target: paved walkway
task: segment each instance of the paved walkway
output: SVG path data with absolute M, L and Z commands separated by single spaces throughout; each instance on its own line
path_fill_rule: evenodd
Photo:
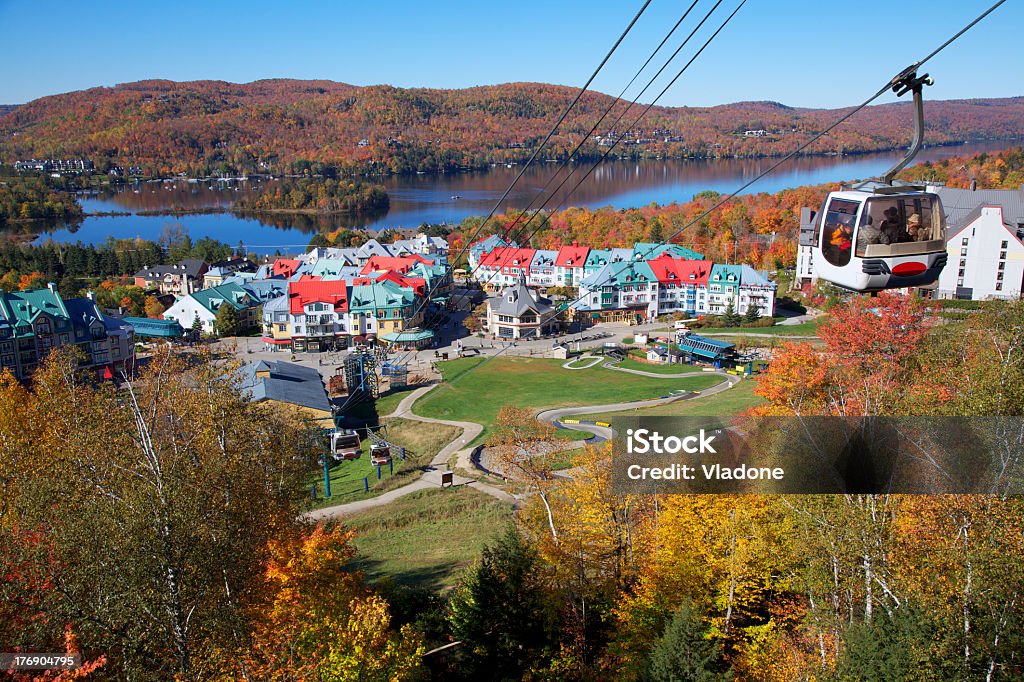
M 454 426 L 462 429 L 462 434 L 439 451 L 432 459 L 419 478 L 408 484 L 374 497 L 312 511 L 305 514 L 305 518 L 316 520 L 341 517 L 386 505 L 410 493 L 425 489 L 440 488 L 442 473 L 450 471 L 447 462 L 453 455 L 457 455 L 457 461 L 469 461 L 473 448 L 467 447 L 483 430 L 482 426 L 473 422 L 435 419 L 417 415 L 412 412 L 412 404 L 439 384 L 433 384 L 418 388 L 411 392 L 399 403 L 391 414 L 382 417 L 395 417 L 422 422 Z M 467 477 L 455 475 L 453 479 L 454 485 L 465 485 L 513 504 L 517 503 L 517 499 L 501 489 Z
M 304 518 L 314 520 L 338 518 L 383 506 L 419 490 L 439 488 L 442 473 L 451 471 L 447 463 L 454 454 L 456 459 L 455 470 L 473 471 L 472 454 L 475 448 L 467 446 L 482 432 L 483 426 L 474 422 L 447 420 L 419 416 L 412 412 L 412 406 L 420 398 L 439 384 L 433 384 L 415 389 L 403 398 L 392 413 L 382 417 L 399 417 L 420 422 L 454 426 L 462 429 L 462 434 L 439 451 L 417 480 L 403 486 L 374 497 L 312 511 L 305 514 Z M 665 404 L 676 401 L 710 396 L 730 388 L 740 381 L 739 377 L 717 371 L 712 373 L 724 377 L 725 381 L 702 391 L 648 400 L 589 406 L 568 407 L 542 411 L 535 416 L 544 422 L 555 423 L 563 416 L 622 411 Z M 454 475 L 454 484 L 467 486 L 517 506 L 521 501 L 500 488 L 465 476 Z M 591 433 L 606 440 L 615 436 L 612 429 L 591 424 L 559 424 L 560 427 Z M 625 369 L 619 370 L 658 378 L 692 376 L 696 374 L 668 375 Z
M 561 364 L 564 369 L 575 370 L 588 369 L 600 363 L 605 359 L 602 357 L 586 353 Z M 588 360 L 592 360 L 594 361 L 584 365 L 576 365 L 577 362 L 585 361 Z
M 678 401 L 707 397 L 730 389 L 740 381 L 739 377 L 723 372 L 712 372 L 726 380 L 699 392 L 690 392 L 686 394 L 648 400 L 591 406 L 583 406 L 560 408 L 542 411 L 536 415 L 537 419 L 555 425 L 560 428 L 590 433 L 605 441 L 613 438 L 615 433 L 611 428 L 586 423 L 568 424 L 561 421 L 562 417 L 590 414 L 627 411 L 666 404 Z

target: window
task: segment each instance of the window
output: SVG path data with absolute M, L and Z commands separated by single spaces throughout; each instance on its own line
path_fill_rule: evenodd
M 1001 251 L 999 257 L 1002 260 L 1006 259 L 1006 251 Z
M 966 259 L 961 259 L 960 262 L 960 267 L 965 267 L 966 263 Z
M 969 239 L 970 238 L 964 237 L 961 241 L 962 246 L 967 246 Z
M 1000 282 L 996 284 L 995 289 L 997 291 L 1001 291 L 1002 289 L 1002 283 Z
M 999 271 L 1003 271 L 1005 268 L 1005 262 L 999 262 L 998 265 L 998 269 Z
M 285 332 L 287 328 L 287 324 L 278 324 L 277 327 L 279 332 Z
M 1001 249 L 1007 249 L 1008 245 L 1008 241 L 1005 240 L 1001 242 Z
M 961 256 L 966 256 L 967 254 L 967 250 L 966 248 L 962 248 L 961 251 Z
M 963 276 L 964 278 L 965 271 L 962 267 L 959 271 L 958 276 L 962 278 Z
M 997 275 L 997 281 L 1002 281 L 1004 276 L 1004 272 L 998 272 Z
M 958 287 L 962 287 L 964 282 L 965 281 L 961 278 L 957 280 L 957 285 Z
M 829 204 L 823 223 L 821 244 L 826 261 L 835 266 L 840 267 L 847 265 L 851 257 L 855 222 L 857 213 L 860 207 L 860 202 L 838 199 L 833 199 Z

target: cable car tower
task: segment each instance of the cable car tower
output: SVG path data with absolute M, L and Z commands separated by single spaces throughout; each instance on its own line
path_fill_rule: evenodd
M 378 397 L 379 393 L 378 378 L 376 371 L 376 357 L 371 353 L 365 350 L 351 353 L 344 359 L 343 369 L 348 396 L 342 408 L 339 412 L 342 413 L 361 401 L 372 400 Z
M 934 285 L 947 262 L 945 217 L 939 195 L 928 191 L 926 186 L 894 183 L 895 175 L 910 163 L 920 150 L 924 137 L 923 87 L 934 83 L 928 75 L 918 76 L 915 67 L 910 67 L 891 80 L 891 87 L 897 96 L 912 92 L 915 118 L 914 140 L 906 156 L 886 172 L 879 181 L 869 181 L 851 188 L 829 193 L 821 209 L 813 218 L 812 257 L 814 271 L 818 277 L 843 288 L 857 292 L 875 292 L 888 289 Z

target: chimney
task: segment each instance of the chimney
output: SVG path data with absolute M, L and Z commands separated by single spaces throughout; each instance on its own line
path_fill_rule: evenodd
M 86 294 L 87 299 L 93 302 L 95 302 L 95 297 L 94 292 L 90 290 Z
M 57 291 L 55 283 L 51 282 L 50 282 L 46 285 L 50 292 L 57 293 Z
M 972 179 L 970 183 L 970 190 L 972 191 L 976 191 L 977 189 L 977 183 L 976 179 Z

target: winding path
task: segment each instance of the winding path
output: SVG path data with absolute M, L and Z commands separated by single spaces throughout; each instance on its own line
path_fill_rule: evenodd
M 442 424 L 462 428 L 462 434 L 439 451 L 432 459 L 419 478 L 408 484 L 374 497 L 310 511 L 303 515 L 305 519 L 316 521 L 324 519 L 338 518 L 383 506 L 416 491 L 441 487 L 441 473 L 452 471 L 447 464 L 452 455 L 456 456 L 456 467 L 469 471 L 473 469 L 472 454 L 475 448 L 467 446 L 482 432 L 483 426 L 474 422 L 447 420 L 419 416 L 412 412 L 412 405 L 420 398 L 440 384 L 431 384 L 414 390 L 400 402 L 392 413 L 383 417 L 398 417 L 430 424 Z M 612 429 L 594 424 L 565 424 L 559 420 L 567 415 L 622 411 L 653 406 L 713 395 L 730 388 L 740 381 L 739 377 L 722 372 L 706 372 L 724 377 L 725 381 L 702 391 L 647 400 L 588 406 L 581 406 L 544 410 L 536 415 L 537 419 L 553 424 L 557 427 L 585 432 L 603 439 L 610 439 L 615 435 Z M 481 481 L 455 474 L 453 484 L 468 486 L 516 506 L 521 500 L 499 488 Z M 698 375 L 694 373 L 668 375 L 623 368 L 609 367 L 617 370 L 661 379 L 674 376 L 685 377 Z
M 705 373 L 723 377 L 725 381 L 698 392 L 689 392 L 685 394 L 647 400 L 591 406 L 582 406 L 550 409 L 539 412 L 536 416 L 538 420 L 553 424 L 556 428 L 579 431 L 590 433 L 602 440 L 609 440 L 614 437 L 614 431 L 610 428 L 591 423 L 566 423 L 561 420 L 568 416 L 614 412 L 657 406 L 683 400 L 689 400 L 711 396 L 729 389 L 739 383 L 740 377 L 723 372 L 717 371 Z M 668 375 L 645 372 L 639 370 L 619 369 L 623 371 L 661 378 L 675 375 Z M 694 372 L 678 376 L 695 376 Z
M 411 409 L 414 402 L 440 384 L 434 384 L 414 390 L 399 403 L 391 414 L 383 417 L 397 417 L 422 422 L 455 426 L 463 430 L 461 435 L 443 448 L 432 459 L 419 478 L 408 484 L 374 497 L 307 512 L 303 517 L 314 521 L 329 518 L 335 518 L 364 511 L 386 505 L 393 501 L 418 490 L 439 488 L 441 484 L 441 473 L 450 471 L 447 462 L 453 454 L 458 454 L 458 461 L 469 461 L 473 448 L 464 445 L 473 441 L 483 430 L 482 425 L 472 422 L 436 419 L 415 415 Z M 454 485 L 465 485 L 491 495 L 503 501 L 515 504 L 517 499 L 499 488 L 477 480 L 455 475 Z

